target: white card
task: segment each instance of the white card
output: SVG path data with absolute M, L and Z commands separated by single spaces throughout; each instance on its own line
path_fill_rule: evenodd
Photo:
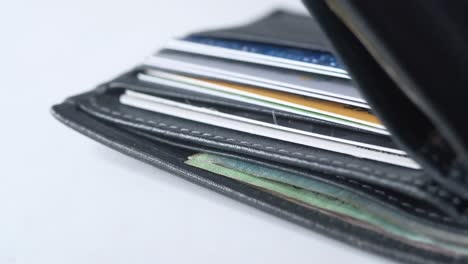
M 284 69 L 233 61 L 229 61 L 221 59 L 166 50 L 147 58 L 144 63 L 145 65 L 170 71 L 234 82 L 249 85 L 270 89 L 303 95 L 316 98 L 365 108 L 369 107 L 357 89 L 351 85 L 349 80 L 342 79 Z

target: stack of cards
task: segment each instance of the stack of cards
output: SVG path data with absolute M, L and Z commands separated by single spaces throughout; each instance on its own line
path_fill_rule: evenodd
M 145 60 L 143 69 L 138 76 L 139 80 L 156 84 L 179 93 L 192 93 L 226 100 L 231 104 L 244 104 L 270 111 L 271 118 L 261 119 L 251 116 L 241 115 L 220 105 L 216 106 L 164 98 L 132 91 L 125 92 L 121 97 L 120 102 L 126 105 L 211 125 L 280 140 L 392 164 L 416 169 L 420 167 L 394 145 L 389 137 L 389 133 L 374 114 L 360 93 L 352 84 L 349 76 L 337 59 L 329 51 L 301 47 L 294 45 L 273 44 L 266 41 L 250 41 L 240 38 L 194 35 L 169 41 L 163 49 Z M 277 113 L 287 113 L 298 118 L 306 118 L 315 122 L 329 125 L 329 129 L 317 129 L 313 126 L 296 125 L 292 122 L 278 122 Z M 373 136 L 361 136 L 369 133 Z

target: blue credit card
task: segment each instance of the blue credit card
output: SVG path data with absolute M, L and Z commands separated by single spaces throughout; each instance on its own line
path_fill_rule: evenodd
M 185 41 L 201 44 L 225 48 L 235 50 L 265 55 L 285 59 L 318 65 L 340 69 L 344 69 L 337 61 L 336 57 L 329 53 L 330 52 L 297 48 L 294 48 L 283 46 L 244 41 L 230 40 L 218 38 L 212 38 L 196 36 L 190 36 L 183 39 Z

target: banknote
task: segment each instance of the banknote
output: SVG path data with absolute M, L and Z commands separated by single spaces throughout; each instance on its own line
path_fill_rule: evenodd
M 201 153 L 188 157 L 186 164 L 206 170 L 257 187 L 294 202 L 317 209 L 323 212 L 355 223 L 366 227 L 375 231 L 384 233 L 397 239 L 425 248 L 429 247 L 434 250 L 466 255 L 468 254 L 468 238 L 462 235 L 442 230 L 436 230 L 431 226 L 417 221 L 402 211 L 387 208 L 369 199 L 334 185 L 310 178 L 243 161 L 211 154 Z

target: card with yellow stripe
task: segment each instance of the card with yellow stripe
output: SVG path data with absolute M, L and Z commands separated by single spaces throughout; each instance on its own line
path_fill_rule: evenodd
M 146 75 L 140 76 L 140 79 L 157 83 L 209 94 L 255 104 L 307 115 L 317 118 L 382 134 L 388 134 L 384 127 L 375 115 L 374 115 L 367 109 L 340 103 L 274 90 L 239 84 L 230 82 L 193 77 L 156 70 L 147 70 Z
M 315 111 L 341 118 L 350 119 L 357 122 L 362 122 L 369 125 L 375 125 L 380 127 L 381 123 L 376 116 L 371 113 L 368 109 L 361 108 L 344 104 L 318 99 L 290 93 L 267 89 L 248 86 L 226 82 L 203 79 L 196 79 L 198 80 L 214 84 L 225 87 L 234 91 L 242 91 L 262 99 L 271 101 L 276 103 L 280 103 L 307 110 Z

